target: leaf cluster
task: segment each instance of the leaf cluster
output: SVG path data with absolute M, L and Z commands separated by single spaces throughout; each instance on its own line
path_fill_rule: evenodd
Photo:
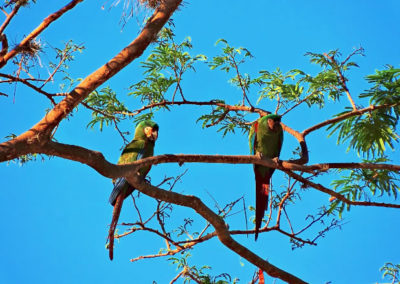
M 384 264 L 384 266 L 380 268 L 380 271 L 383 272 L 383 278 L 388 278 L 389 281 L 394 284 L 399 284 L 400 282 L 400 264 L 395 264 L 388 262 Z
M 105 87 L 99 91 L 96 90 L 91 93 L 83 102 L 96 111 L 92 111 L 92 120 L 88 123 L 87 127 L 93 127 L 98 124 L 100 131 L 102 130 L 104 125 L 108 126 L 113 123 L 116 123 L 125 118 L 124 113 L 128 111 L 124 104 L 118 100 L 115 92 L 109 87 Z
M 372 196 L 379 194 L 380 197 L 386 195 L 389 197 L 393 196 L 395 200 L 400 190 L 400 181 L 399 173 L 387 170 L 376 170 L 359 168 L 361 169 L 352 169 L 347 176 L 341 176 L 340 179 L 332 181 L 332 184 L 335 191 L 352 201 L 369 201 Z M 348 205 L 339 200 L 336 200 L 331 204 L 330 211 L 337 210 L 341 216 L 345 208 L 350 209 L 350 205 Z M 390 161 L 385 157 L 372 160 L 363 160 L 363 163 L 384 163 Z
M 195 71 L 194 65 L 196 62 L 206 60 L 205 56 L 200 54 L 194 56 L 190 55 L 189 51 L 192 47 L 190 36 L 179 44 L 175 43 L 173 39 L 174 35 L 171 29 L 167 27 L 160 32 L 158 40 L 159 44 L 154 49 L 141 66 L 144 70 L 144 79 L 133 85 L 129 88 L 133 91 L 128 94 L 140 98 L 141 103 L 149 104 L 153 104 L 165 101 L 168 99 L 166 96 L 168 90 L 175 84 L 175 89 L 172 95 L 172 102 L 178 90 L 183 98 L 183 92 L 181 87 L 182 75 L 189 70 Z
M 379 70 L 374 74 L 366 77 L 367 81 L 374 85 L 359 97 L 363 98 L 369 98 L 370 105 L 374 106 L 371 111 L 363 115 L 356 116 L 352 116 L 344 120 L 338 121 L 327 128 L 331 130 L 330 134 L 338 133 L 337 143 L 349 142 L 348 150 L 351 148 L 357 151 L 358 155 L 375 156 L 383 156 L 387 146 L 394 150 L 394 143 L 399 141 L 399 136 L 396 132 L 399 119 L 400 109 L 400 70 L 390 66 L 385 70 Z M 347 111 L 337 114 L 336 117 L 352 112 L 348 109 Z M 373 109 L 378 106 L 387 106 L 383 108 Z

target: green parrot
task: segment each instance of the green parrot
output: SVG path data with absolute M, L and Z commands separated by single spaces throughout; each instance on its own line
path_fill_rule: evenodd
M 146 120 L 138 124 L 135 130 L 134 138 L 124 149 L 118 161 L 118 164 L 125 164 L 133 162 L 140 159 L 153 156 L 154 152 L 155 141 L 157 140 L 159 127 L 156 123 L 150 120 Z M 125 178 L 117 178 L 114 182 L 114 187 L 109 199 L 110 204 L 114 206 L 111 225 L 110 226 L 108 237 L 109 241 L 108 247 L 110 260 L 113 260 L 113 251 L 114 235 L 124 199 L 130 195 L 135 189 L 127 182 Z M 137 172 L 144 178 L 150 170 L 151 166 L 143 167 Z
M 250 154 L 255 155 L 259 154 L 263 157 L 272 159 L 279 158 L 283 141 L 283 130 L 280 123 L 281 119 L 281 116 L 274 114 L 270 114 L 260 118 L 252 125 L 249 136 Z M 263 217 L 268 205 L 268 200 L 270 188 L 270 180 L 275 169 L 258 165 L 254 165 L 254 169 L 256 186 L 256 197 L 255 240 L 257 240 L 259 230 Z

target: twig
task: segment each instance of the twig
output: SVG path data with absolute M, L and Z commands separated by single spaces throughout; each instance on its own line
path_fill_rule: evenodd
M 319 123 L 303 131 L 302 134 L 304 137 L 310 133 L 318 129 L 323 127 L 337 122 L 353 116 L 364 114 L 364 113 L 384 108 L 389 108 L 394 107 L 400 105 L 400 101 L 399 103 L 389 104 L 383 104 L 378 106 L 372 105 L 368 107 L 361 109 L 352 111 L 339 116 L 332 119 L 327 120 L 321 123 Z
M 53 98 L 54 95 L 46 92 L 44 91 L 32 84 L 26 79 L 21 78 L 12 76 L 7 74 L 1 73 L 0 72 L 0 76 L 11 80 L 14 82 L 20 82 L 38 92 L 46 96 L 51 102 L 55 107 L 56 103 L 54 99 Z
M 345 77 L 344 76 L 337 62 L 334 58 L 334 57 L 329 55 L 326 53 L 324 53 L 324 56 L 330 60 L 333 66 L 337 73 L 338 73 L 340 82 L 347 95 L 348 99 L 350 102 L 352 106 L 354 111 L 357 111 L 357 108 L 352 97 L 351 98 L 350 92 L 347 86 Z
M 10 14 L 7 14 L 3 9 L 2 9 L 4 13 L 6 13 L 6 18 L 2 25 L 1 24 L 0 31 L 0 35 L 3 34 L 4 31 L 7 26 L 10 22 L 12 18 L 16 15 L 21 6 L 18 2 L 17 2 Z
M 349 205 L 362 206 L 384 207 L 389 208 L 400 208 L 400 204 L 383 203 L 373 202 L 356 201 L 352 201 L 348 199 L 342 195 L 319 184 L 317 184 L 306 179 L 301 176 L 290 171 L 285 171 L 288 175 L 298 180 L 303 183 L 320 191 L 328 194 L 335 197 L 341 201 Z
M 180 277 L 185 273 L 185 269 L 183 270 L 179 273 L 171 280 L 169 284 L 171 284 L 175 283 L 175 280 L 176 282 L 179 278 Z

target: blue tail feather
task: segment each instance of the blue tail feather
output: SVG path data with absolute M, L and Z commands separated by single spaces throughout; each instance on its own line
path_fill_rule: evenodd
M 134 190 L 134 188 L 127 182 L 125 178 L 119 178 L 115 180 L 114 187 L 110 195 L 109 199 L 109 203 L 113 206 L 114 206 L 118 195 L 122 194 L 124 195 L 124 199 L 131 194 Z

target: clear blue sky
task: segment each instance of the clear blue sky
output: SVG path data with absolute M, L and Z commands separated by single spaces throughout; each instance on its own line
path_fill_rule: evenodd
M 112 186 L 111 181 L 83 164 L 56 158 L 44 160 L 20 166 L 13 162 L 0 164 L 1 235 L 0 283 L 153 283 L 168 283 L 179 271 L 165 259 L 140 261 L 130 264 L 129 259 L 145 254 L 155 254 L 164 243 L 143 232 L 123 239 L 115 248 L 115 259 L 110 263 L 105 244 L 112 208 L 107 202 Z M 324 52 L 338 48 L 345 54 L 362 45 L 367 56 L 357 58 L 360 68 L 351 72 L 349 86 L 354 96 L 369 87 L 362 78 L 389 63 L 398 67 L 400 62 L 400 35 L 399 20 L 400 2 L 396 0 L 278 1 L 188 1 L 174 16 L 176 42 L 191 36 L 194 47 L 193 52 L 213 57 L 220 49 L 213 44 L 220 38 L 225 38 L 231 45 L 247 47 L 256 58 L 243 67 L 244 72 L 254 75 L 261 69 L 272 71 L 279 67 L 284 71 L 297 68 L 310 72 L 318 70 L 303 56 L 307 52 Z M 235 238 L 275 265 L 311 283 L 369 283 L 384 282 L 378 269 L 386 262 L 400 263 L 400 250 L 398 245 L 400 210 L 369 208 L 353 208 L 344 215 L 346 224 L 340 229 L 330 232 L 315 246 L 292 251 L 288 238 L 274 233 L 262 234 L 257 242 L 243 236 Z M 45 44 L 58 47 L 70 39 L 86 46 L 84 53 L 77 55 L 69 70 L 72 77 L 83 78 L 102 65 L 136 37 L 143 14 L 139 14 L 122 29 L 118 23 L 122 7 L 101 10 L 102 1 L 86 0 L 48 28 L 40 37 Z M 165 177 L 189 171 L 174 190 L 199 196 L 213 209 L 215 205 L 208 192 L 222 205 L 245 195 L 247 206 L 254 203 L 254 179 L 251 165 L 213 165 L 187 164 L 182 167 L 175 165 L 160 165 L 153 168 L 150 175 L 155 185 Z M 176 111 L 159 113 L 154 117 L 161 127 L 155 153 L 232 154 L 248 154 L 247 136 L 238 133 L 223 138 L 212 128 L 203 130 L 195 120 L 208 108 L 179 107 Z M 0 96 L 0 137 L 23 132 L 39 120 L 50 106 L 46 98 L 20 85 L 13 96 L 15 86 L 0 85 L 0 91 L 11 95 L 7 98 Z M 56 134 L 57 141 L 78 145 L 102 152 L 109 161 L 117 161 L 123 141 L 112 127 L 101 132 L 86 128 L 91 113 L 80 107 L 71 118 L 62 122 Z M 248 283 L 256 268 L 214 240 L 195 248 L 189 261 L 193 264 L 211 266 L 213 276 L 225 272 L 240 279 L 240 283 Z M 227 83 L 228 77 L 221 72 L 207 70 L 206 66 L 199 66 L 196 73 L 189 74 L 182 82 L 187 99 L 200 100 L 223 98 L 232 104 L 240 101 L 240 92 Z M 68 1 L 39 1 L 30 8 L 20 10 L 19 15 L 6 30 L 11 45 L 33 29 L 49 14 L 57 10 Z M 310 163 L 326 162 L 359 161 L 358 156 L 335 144 L 335 137 L 328 139 L 325 130 L 309 135 Z M 300 131 L 341 111 L 348 103 L 343 99 L 341 103 L 324 111 L 299 109 L 286 116 L 284 123 Z M 304 220 L 308 213 L 315 213 L 320 206 L 327 205 L 329 197 L 312 189 L 301 192 L 302 200 L 287 210 L 293 219 Z M 111 87 L 123 98 L 131 84 L 141 79 L 140 61 L 144 60 L 145 55 L 104 84 Z M 286 133 L 281 159 L 287 159 L 298 144 Z M 129 201 L 124 207 L 120 222 L 134 222 L 136 215 Z M 228 219 L 232 229 L 244 229 L 244 216 L 240 214 Z M 194 216 L 192 210 L 177 208 L 173 215 L 178 224 L 186 216 Z M 276 190 L 286 182 L 283 176 L 277 173 L 273 182 Z M 395 163 L 400 164 L 399 150 L 389 153 Z M 131 109 L 140 108 L 140 102 L 131 99 L 127 103 Z M 142 202 L 147 209 L 154 205 L 153 201 L 143 197 Z M 123 123 L 123 129 L 133 131 L 133 123 Z M 324 176 L 319 181 L 328 187 L 331 180 Z M 260 107 L 273 110 L 276 105 L 264 103 Z M 49 91 L 57 92 L 59 82 L 55 82 Z M 50 58 L 42 53 L 42 60 L 45 64 Z M 250 98 L 255 101 L 256 93 Z

